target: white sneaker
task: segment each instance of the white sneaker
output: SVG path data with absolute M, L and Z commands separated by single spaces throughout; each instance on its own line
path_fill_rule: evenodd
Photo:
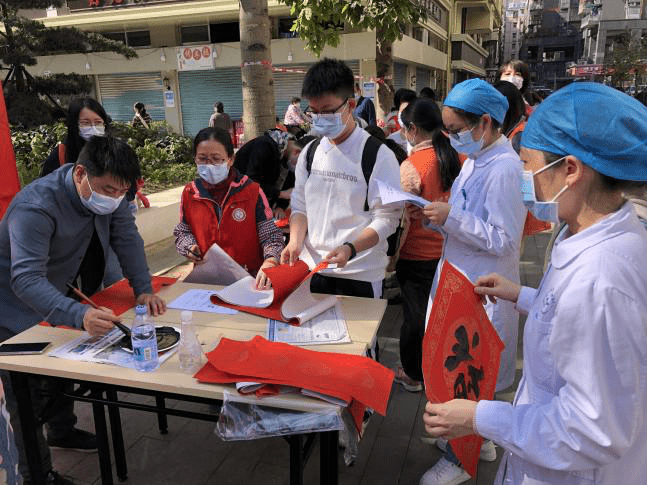
M 444 458 L 442 456 L 439 461 L 422 476 L 418 485 L 458 485 L 471 479 L 471 477 L 465 470 Z
M 488 462 L 494 462 L 497 457 L 496 448 L 494 444 L 491 440 L 484 440 L 481 446 L 480 454 L 479 459 Z M 437 438 L 435 442 L 436 446 L 442 451 L 446 453 L 447 449 L 448 440 L 441 438 Z

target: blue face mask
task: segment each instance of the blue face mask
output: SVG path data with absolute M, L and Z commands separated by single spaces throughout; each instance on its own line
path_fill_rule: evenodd
M 101 194 L 100 194 L 93 190 L 88 179 L 88 184 L 91 190 L 91 194 L 88 200 L 81 196 L 80 195 L 80 200 L 85 207 L 92 212 L 98 215 L 106 215 L 112 213 L 117 210 L 125 195 L 115 198 Z
M 472 133 L 473 129 L 455 134 L 451 134 L 449 137 L 450 143 L 455 150 L 460 153 L 466 154 L 471 158 L 483 148 L 485 131 L 479 140 L 474 140 Z
M 524 171 L 522 175 L 522 187 L 521 187 L 524 205 L 533 216 L 539 220 L 552 223 L 559 224 L 558 209 L 558 202 L 555 200 L 564 193 L 568 188 L 567 184 L 549 201 L 537 201 L 535 191 L 534 180 L 534 176 L 551 167 L 562 160 L 567 157 L 562 157 L 534 172 L 528 171 Z
M 218 164 L 198 164 L 197 169 L 199 176 L 207 182 L 213 185 L 215 185 L 221 182 L 227 178 L 229 174 L 229 167 L 227 163 L 222 163 Z
M 336 113 L 332 114 L 311 114 L 312 120 L 312 126 L 309 134 L 320 136 L 325 136 L 332 140 L 340 136 L 346 127 L 346 125 L 342 118 L 342 113 Z

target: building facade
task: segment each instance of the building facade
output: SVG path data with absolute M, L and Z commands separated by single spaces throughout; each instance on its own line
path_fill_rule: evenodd
M 624 37 L 629 36 L 632 42 L 639 41 L 647 32 L 647 3 L 640 0 L 595 0 L 589 3 L 582 1 L 580 11 L 582 18 L 581 29 L 584 42 L 582 64 L 604 65 L 609 56 L 613 53 L 614 47 L 625 40 Z
M 528 18 L 528 0 L 507 0 L 507 4 L 505 8 L 502 39 L 502 61 L 506 62 L 510 60 L 518 60 L 523 36 L 525 31 Z
M 37 65 L 29 68 L 31 74 L 76 73 L 91 75 L 94 80 L 95 95 L 113 119 L 124 122 L 133 119 L 133 103 L 143 102 L 154 120 L 166 120 L 176 132 L 193 135 L 208 123 L 215 101 L 222 101 L 226 112 L 235 120 L 242 118 L 242 86 L 240 72 L 239 3 L 232 0 L 68 0 L 64 7 L 24 13 L 50 27 L 74 26 L 82 30 L 98 32 L 110 38 L 122 41 L 137 50 L 138 58 L 129 60 L 110 52 L 40 56 Z M 501 0 L 420 0 L 427 12 L 427 21 L 407 28 L 402 39 L 393 44 L 394 69 L 392 82 L 395 88 L 406 87 L 418 91 L 427 86 L 433 87 L 441 100 L 453 84 L 469 77 L 485 77 L 489 51 L 484 47 L 501 26 Z M 293 20 L 287 7 L 275 0 L 269 0 L 268 7 L 272 28 L 271 59 L 274 76 L 276 115 L 281 118 L 293 96 L 300 95 L 302 81 L 308 67 L 317 61 L 291 29 Z M 360 31 L 344 28 L 338 47 L 326 47 L 321 55 L 346 61 L 360 82 L 376 82 L 376 35 L 374 31 Z
M 580 30 L 579 0 L 530 0 L 528 8 L 528 16 L 526 32 L 523 39 L 519 57 L 528 64 L 531 75 L 531 80 L 534 87 L 542 87 L 555 90 L 572 81 L 572 77 L 568 75 L 567 68 L 576 63 L 581 55 L 583 42 Z

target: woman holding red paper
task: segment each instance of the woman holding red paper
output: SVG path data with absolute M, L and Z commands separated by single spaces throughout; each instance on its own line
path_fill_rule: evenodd
M 452 438 L 475 433 L 499 443 L 506 449 L 495 483 L 522 485 L 645 485 L 644 463 L 647 456 L 647 276 L 643 267 L 647 249 L 647 234 L 626 197 L 634 191 L 644 193 L 647 183 L 647 111 L 637 100 L 604 85 L 592 83 L 574 83 L 547 98 L 532 115 L 521 139 L 521 156 L 525 164 L 523 201 L 538 219 L 566 223 L 568 229 L 555 240 L 551 262 L 537 290 L 525 287 L 494 273 L 477 279 L 475 292 L 488 298 L 514 302 L 518 310 L 528 314 L 524 332 L 524 373 L 514 402 L 453 400 L 442 404 L 427 404 L 424 419 L 426 429 L 431 435 Z
M 267 288 L 270 284 L 263 270 L 278 264 L 280 254 L 284 247 L 283 236 L 274 223 L 272 211 L 260 186 L 232 167 L 234 151 L 230 136 L 227 131 L 220 128 L 204 128 L 194 138 L 194 154 L 199 177 L 185 186 L 181 201 L 181 220 L 174 230 L 178 252 L 198 264 L 204 261 L 204 257 L 211 246 L 216 243 L 239 264 L 256 277 L 257 288 Z

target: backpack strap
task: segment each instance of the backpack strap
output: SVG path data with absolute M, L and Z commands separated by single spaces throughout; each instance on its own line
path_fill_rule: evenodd
M 368 186 L 380 147 L 383 144 L 377 137 L 369 136 L 365 143 L 362 154 L 361 167 L 367 186 L 367 193 L 364 206 L 364 211 L 369 211 L 368 196 Z M 320 139 L 316 139 L 308 146 L 306 154 L 306 167 L 308 175 L 310 175 L 314 156 L 320 142 Z
M 367 186 L 367 193 L 364 207 L 364 211 L 369 211 L 368 196 L 368 186 L 377 157 L 377 154 L 380 148 L 383 143 L 377 138 L 373 136 L 369 136 L 366 141 L 363 150 L 361 163 L 362 169 Z
M 311 142 L 309 146 L 306 155 L 306 167 L 308 175 L 310 175 L 314 157 L 316 151 L 320 143 L 321 139 L 317 138 Z
M 64 165 L 66 162 L 66 148 L 65 144 L 61 143 L 59 143 L 57 147 L 58 151 L 58 157 L 60 166 Z

